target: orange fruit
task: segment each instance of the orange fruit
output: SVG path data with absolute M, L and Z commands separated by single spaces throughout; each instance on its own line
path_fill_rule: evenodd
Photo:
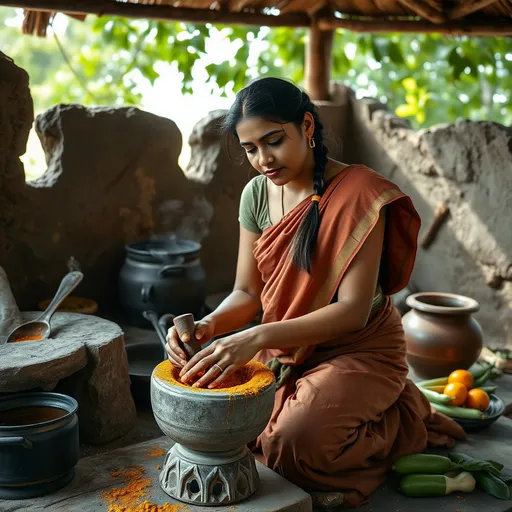
M 472 375 L 469 371 L 465 370 L 456 370 L 451 373 L 448 378 L 448 383 L 460 383 L 464 385 L 467 389 L 471 389 L 473 385 L 474 379 Z
M 490 404 L 490 398 L 488 394 L 484 390 L 477 388 L 470 390 L 466 399 L 465 404 L 467 408 L 477 409 L 482 411 L 488 408 Z
M 455 406 L 459 406 L 465 403 L 468 393 L 466 386 L 459 382 L 454 382 L 446 385 L 443 393 L 453 398 L 452 402 L 449 404 Z

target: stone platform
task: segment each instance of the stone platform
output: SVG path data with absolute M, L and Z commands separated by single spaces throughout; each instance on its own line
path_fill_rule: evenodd
M 146 500 L 153 504 L 160 505 L 167 503 L 177 505 L 182 504 L 171 498 L 160 489 L 158 478 L 165 456 L 165 452 L 174 444 L 165 436 L 157 439 L 94 456 L 83 458 L 77 465 L 75 478 L 69 485 L 53 494 L 33 499 L 13 501 L 0 500 L 0 512 L 7 512 L 108 512 L 109 504 L 103 494 L 114 488 L 121 488 L 124 484 L 122 478 L 112 476 L 111 471 L 118 469 L 126 469 L 133 465 L 145 468 L 143 478 L 151 479 L 150 485 L 144 489 L 145 494 L 136 503 Z M 184 504 L 180 512 L 222 512 L 226 511 L 247 512 L 312 512 L 311 497 L 303 491 L 263 465 L 256 463 L 261 482 L 260 487 L 253 496 L 242 502 L 234 505 L 206 507 Z
M 30 341 L 0 345 L 0 395 L 30 390 L 40 390 L 60 392 L 74 397 L 79 403 L 80 432 L 82 440 L 92 444 L 104 444 L 128 432 L 135 424 L 136 410 L 130 391 L 130 379 L 122 329 L 116 323 L 91 315 L 68 313 L 55 313 L 51 320 L 51 338 L 41 341 Z M 41 312 L 22 313 L 22 322 L 37 318 Z

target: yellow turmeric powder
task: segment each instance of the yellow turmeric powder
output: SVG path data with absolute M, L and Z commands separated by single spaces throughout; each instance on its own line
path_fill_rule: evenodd
M 123 479 L 124 487 L 120 488 L 113 488 L 104 493 L 104 499 L 112 505 L 118 500 L 120 506 L 130 507 L 146 495 L 145 489 L 151 485 L 151 479 L 147 478 L 143 478 L 145 469 L 141 466 L 132 466 L 126 469 L 114 470 L 110 472 L 113 477 L 119 477 Z M 116 510 L 109 507 L 109 512 L 121 512 L 121 509 Z M 128 507 L 125 512 L 128 512 Z
M 154 446 L 151 451 L 147 453 L 147 456 L 150 457 L 157 457 L 161 456 L 165 454 L 165 450 L 164 449 L 157 446 Z
M 228 378 L 221 388 L 195 388 L 187 383 L 183 383 L 179 378 L 180 368 L 176 367 L 168 360 L 156 365 L 153 376 L 173 385 L 186 388 L 190 390 L 200 392 L 217 393 L 222 392 L 231 395 L 241 395 L 245 396 L 257 394 L 269 386 L 274 382 L 274 375 L 268 367 L 258 361 L 252 360 L 247 363 Z
M 117 505 L 111 505 L 108 512 L 186 512 L 190 509 L 187 505 L 177 504 L 164 503 L 163 505 L 158 505 L 145 501 L 134 507 L 128 507 Z
M 113 488 L 104 493 L 104 498 L 109 504 L 108 512 L 186 512 L 190 509 L 187 505 L 166 503 L 162 505 L 153 504 L 146 500 L 141 502 L 141 499 L 147 495 L 146 490 L 151 484 L 151 479 L 144 477 L 144 468 L 141 466 L 132 466 L 126 469 L 119 469 L 110 471 L 113 477 L 119 477 L 123 479 L 124 487 L 120 488 Z

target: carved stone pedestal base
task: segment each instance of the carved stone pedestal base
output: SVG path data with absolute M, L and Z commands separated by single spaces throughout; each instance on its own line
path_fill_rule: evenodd
M 181 501 L 192 504 L 209 506 L 233 504 L 247 498 L 255 492 L 259 485 L 259 477 L 256 468 L 254 456 L 245 446 L 241 448 L 224 452 L 209 453 L 192 450 L 176 443 L 167 454 L 162 472 L 159 479 L 161 487 L 168 495 Z

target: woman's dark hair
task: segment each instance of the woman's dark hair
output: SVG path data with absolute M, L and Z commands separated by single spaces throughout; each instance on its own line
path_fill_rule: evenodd
M 323 127 L 315 106 L 311 101 L 308 95 L 292 83 L 286 80 L 275 78 L 262 78 L 254 81 L 239 92 L 236 97 L 223 122 L 222 129 L 224 133 L 230 133 L 237 139 L 236 127 L 242 118 L 253 117 L 259 117 L 276 123 L 294 123 L 300 131 L 304 119 L 304 115 L 308 112 L 312 115 L 315 125 L 313 136 L 315 145 L 313 149 L 315 166 L 313 178 L 315 195 L 321 196 L 324 190 L 324 173 L 327 162 L 327 149 L 324 143 Z M 320 222 L 319 201 L 311 201 L 311 205 L 293 238 L 293 261 L 299 268 L 311 273 L 311 261 L 314 248 L 316 244 Z

